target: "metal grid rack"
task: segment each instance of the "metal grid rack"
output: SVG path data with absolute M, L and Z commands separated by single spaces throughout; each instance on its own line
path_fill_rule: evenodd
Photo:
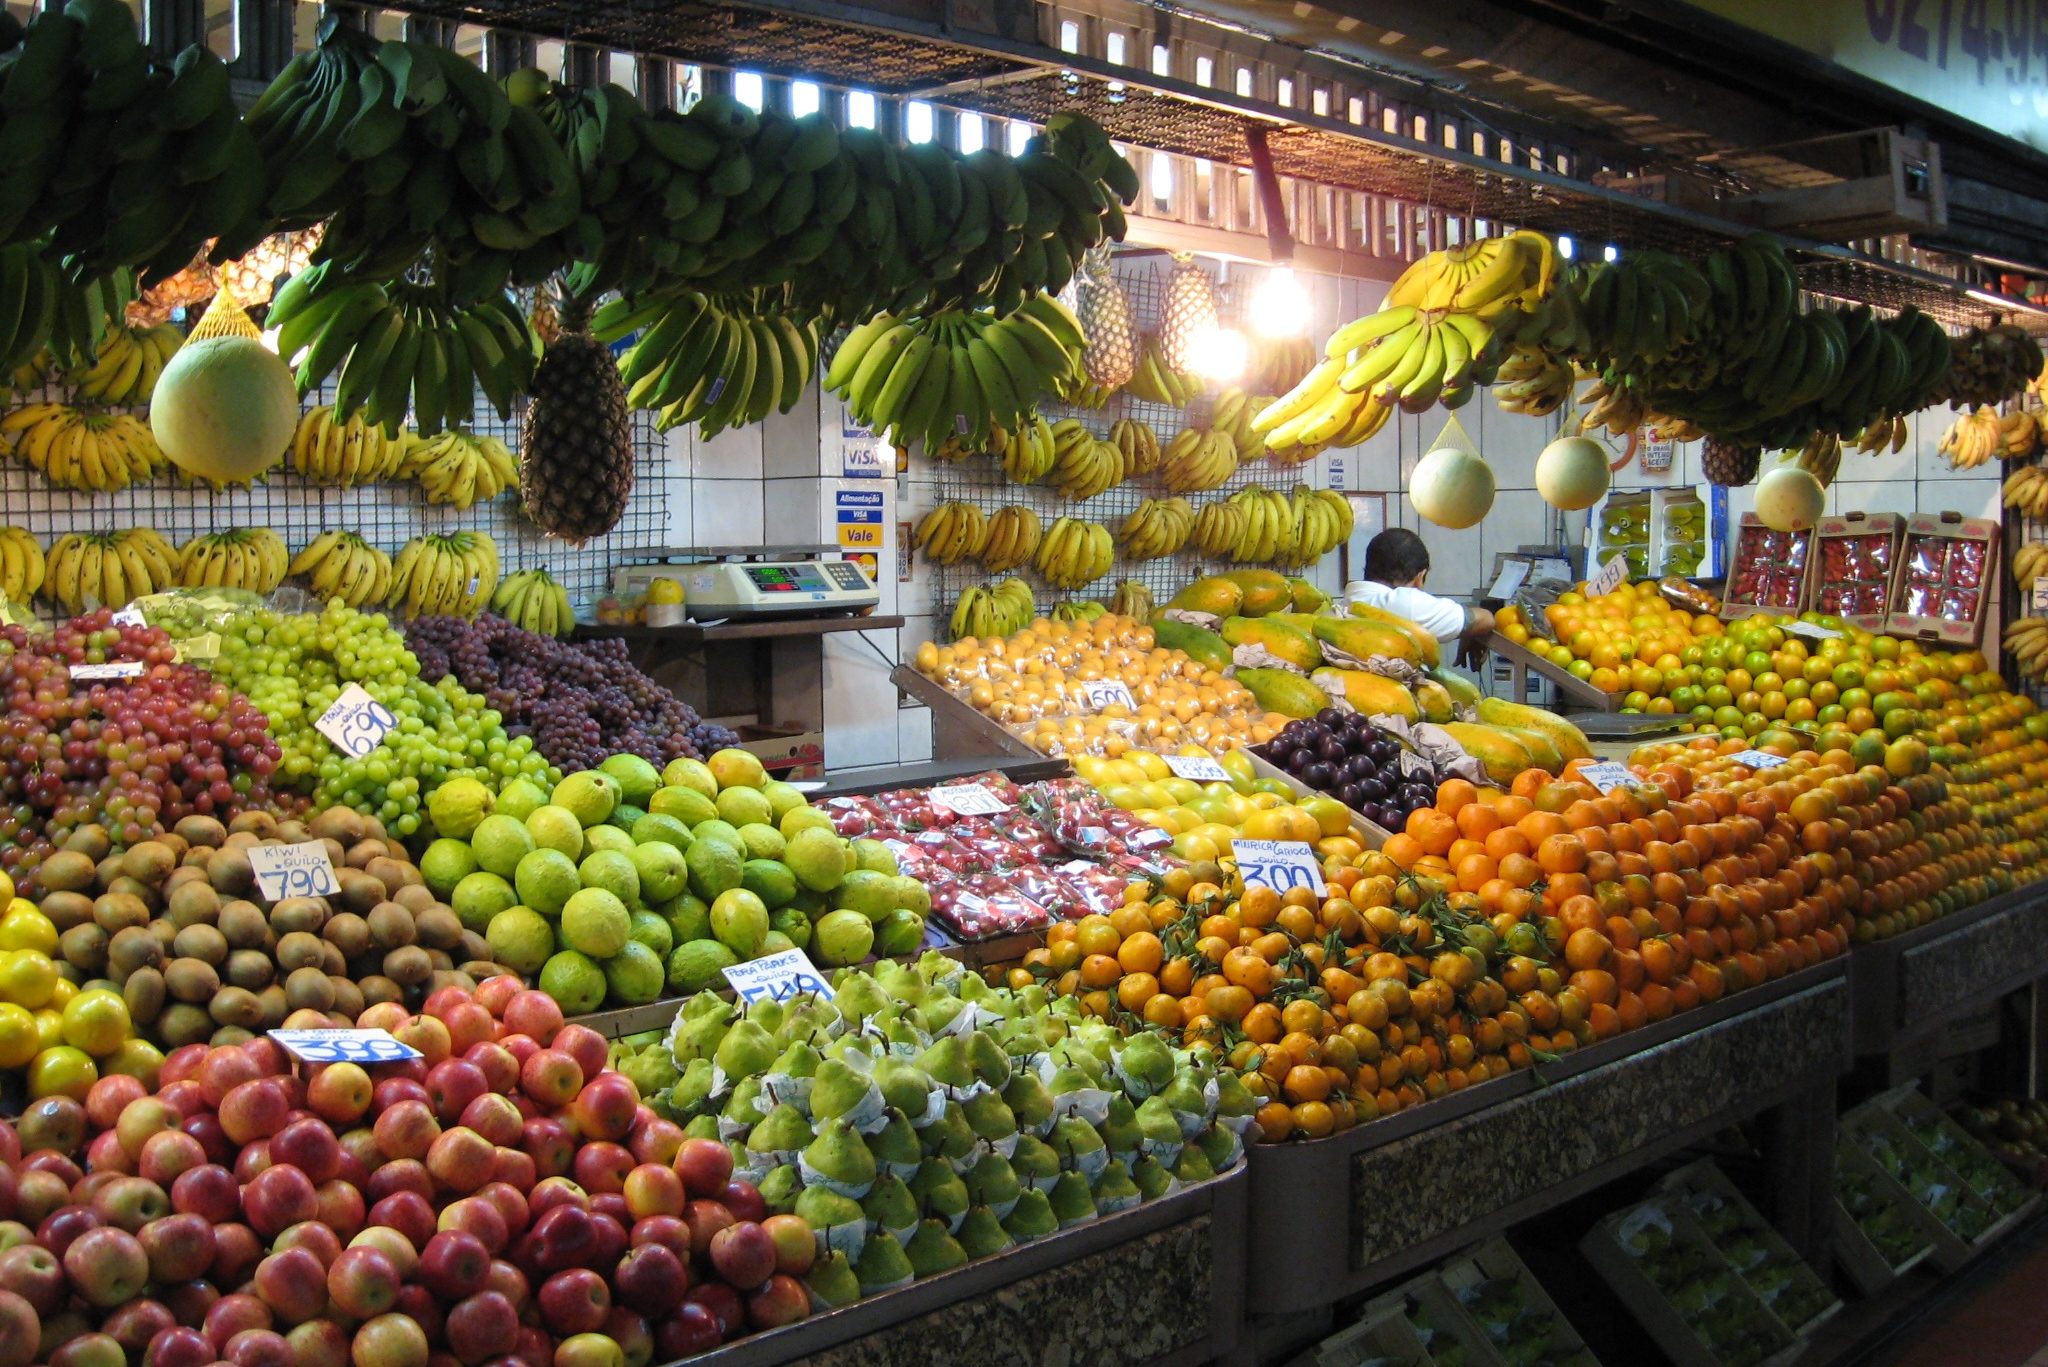
M 611 565 L 631 554 L 669 543 L 670 482 L 676 469 L 649 412 L 632 413 L 637 482 L 623 518 L 612 530 L 577 547 L 548 537 L 520 514 L 516 496 L 507 495 L 463 509 L 429 503 L 410 481 L 394 481 L 340 489 L 318 486 L 282 465 L 252 488 L 219 492 L 167 476 L 114 493 L 85 493 L 55 488 L 24 461 L 0 458 L 0 523 L 23 526 L 46 546 L 66 532 L 108 531 L 133 526 L 153 526 L 175 546 L 198 534 L 233 527 L 270 527 L 294 554 L 329 527 L 347 528 L 393 555 L 412 537 L 464 529 L 489 533 L 497 543 L 504 574 L 542 566 L 563 583 L 573 603 L 584 609 L 608 591 Z M 501 438 L 518 451 L 525 402 L 522 398 L 509 421 L 500 419 L 479 393 L 473 432 Z M 307 396 L 307 405 L 331 401 L 330 391 Z

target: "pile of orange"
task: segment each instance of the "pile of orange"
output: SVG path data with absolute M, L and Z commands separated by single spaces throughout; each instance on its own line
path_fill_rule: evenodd
M 1546 611 L 1542 622 L 1530 622 L 1513 604 L 1501 610 L 1496 620 L 1503 635 L 1548 659 L 1605 693 L 1624 695 L 1623 710 L 1669 714 L 1681 710 L 1679 690 L 1693 684 L 1701 663 L 1701 645 L 1723 634 L 1722 622 L 1712 615 L 1692 613 L 1667 603 L 1653 582 L 1624 583 L 1609 594 L 1591 598 L 1578 591 L 1565 592 Z

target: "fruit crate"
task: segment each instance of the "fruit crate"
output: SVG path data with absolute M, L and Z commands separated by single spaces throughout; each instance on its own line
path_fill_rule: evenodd
M 1956 1271 L 1971 1259 L 1977 1246 L 1991 1236 L 2000 1219 L 1951 1170 L 1932 1157 L 1890 1113 L 1867 1105 L 1840 1117 L 1842 1141 L 1849 1149 L 1852 1169 L 1875 1175 L 1890 1194 L 1902 1201 L 1934 1248 L 1929 1259 L 1944 1274 Z
M 1495 1351 L 1484 1330 L 1464 1312 L 1449 1289 L 1432 1269 L 1367 1303 L 1366 1318 L 1390 1312 L 1405 1322 L 1429 1359 L 1439 1367 L 1505 1367 L 1504 1361 Z
M 1887 633 L 1950 646 L 1974 646 L 1982 637 L 1986 615 L 2001 576 L 1998 552 L 2000 525 L 1995 521 L 1945 512 L 1937 514 L 1914 514 L 1908 518 L 1884 628 Z
M 1658 517 L 1652 490 L 1611 491 L 1589 512 L 1587 541 L 1589 557 L 1586 573 L 1590 579 L 1616 554 L 1623 554 L 1628 564 L 1627 578 L 1632 581 L 1650 577 L 1654 563 L 1654 525 Z
M 1936 1247 L 1908 1200 L 1871 1168 L 1869 1160 L 1844 1137 L 1838 1139 L 1833 1156 L 1831 1219 L 1833 1253 L 1853 1284 L 1866 1296 L 1876 1294 L 1932 1256 Z
M 1716 567 L 1716 548 L 1712 538 L 1709 509 L 1694 488 L 1653 490 L 1649 565 L 1651 577 L 1671 575 L 1692 578 L 1710 575 Z
M 1782 1367 L 1802 1353 L 1804 1345 L 1759 1297 L 1701 1230 L 1676 1195 L 1667 1193 L 1603 1217 L 1580 1242 L 1580 1251 L 1676 1367 Z
M 1438 1276 L 1469 1320 L 1485 1335 L 1497 1358 L 1513 1367 L 1600 1367 L 1597 1359 L 1520 1258 L 1503 1238 L 1495 1237 L 1464 1254 L 1444 1262 Z
M 1813 608 L 1874 632 L 1882 631 L 1900 558 L 1899 551 L 1905 520 L 1900 514 L 1854 512 L 1822 519 L 1816 526 L 1814 537 L 1819 564 Z
M 1841 1310 L 1842 1302 L 1710 1159 L 1701 1159 L 1668 1175 L 1658 1185 L 1681 1200 L 1697 1224 L 1764 1303 L 1800 1338 L 1809 1337 L 1818 1327 Z
M 1356 1323 L 1327 1338 L 1289 1361 L 1286 1367 L 1363 1367 L 1367 1364 L 1392 1363 L 1407 1367 L 1438 1367 L 1403 1312 L 1403 1307 L 1384 1303 L 1369 1309 Z
M 1888 1111 L 1932 1157 L 1954 1172 L 2000 1216 L 1999 1233 L 2026 1218 L 2041 1202 L 2041 1196 L 2013 1176 L 2009 1168 L 1980 1141 L 1912 1085 L 1905 1086 L 1882 1094 L 1868 1103 Z
M 1723 599 L 1724 616 L 1742 616 L 1756 610 L 1797 614 L 1810 601 L 1816 558 L 1812 553 L 1811 532 L 1779 532 L 1764 525 L 1754 513 L 1744 513 L 1740 519 Z

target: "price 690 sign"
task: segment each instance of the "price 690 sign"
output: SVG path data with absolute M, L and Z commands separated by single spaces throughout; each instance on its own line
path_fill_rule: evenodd
M 316 721 L 316 728 L 340 749 L 352 757 L 359 758 L 376 749 L 387 733 L 397 725 L 396 717 L 358 685 L 350 684 Z

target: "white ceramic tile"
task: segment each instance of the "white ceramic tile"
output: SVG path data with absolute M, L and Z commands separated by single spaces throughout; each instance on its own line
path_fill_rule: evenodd
M 1431 569 L 1427 587 L 1431 592 L 1448 597 L 1467 597 L 1483 586 L 1478 582 L 1483 576 L 1483 523 L 1467 529 L 1453 530 L 1423 520 L 1418 530 L 1430 553 Z
M 1943 407 L 1921 411 L 1913 416 L 1914 436 L 1908 448 L 1916 452 L 1916 476 L 1923 482 L 1936 482 L 1963 476 L 1967 472 L 1957 472 L 1949 465 L 1948 458 L 1937 450 L 1942 435 L 1962 414 Z
M 768 540 L 781 544 L 815 544 L 828 539 L 820 525 L 819 481 L 814 478 L 772 478 L 762 481 L 764 530 Z
M 1497 487 L 1503 489 L 1533 489 L 1535 464 L 1538 454 L 1556 435 L 1555 417 L 1541 419 L 1505 412 L 1489 406 L 1483 415 L 1483 435 L 1479 438 L 1481 451 L 1494 470 Z M 1481 407 L 1481 399 L 1475 399 L 1466 411 Z
M 759 424 L 729 429 L 710 439 L 697 441 L 695 472 L 699 477 L 730 480 L 743 479 L 759 480 L 762 476 L 763 430 Z
M 667 504 L 666 517 L 668 531 L 665 539 L 669 545 L 687 547 L 696 544 L 694 534 L 694 493 L 696 481 L 686 478 L 666 481 Z
M 703 545 L 734 546 L 758 545 L 764 542 L 764 487 L 758 478 L 699 478 L 692 482 L 696 542 Z
M 819 390 L 814 383 L 807 387 L 794 407 L 787 413 L 770 413 L 761 425 L 762 469 L 767 478 L 814 477 L 822 474 L 837 475 L 840 469 L 822 453 L 828 449 L 836 457 L 836 428 L 827 431 L 822 428 Z M 839 409 L 837 400 L 827 404 L 836 418 Z
M 1838 480 L 1828 490 L 1828 511 L 1832 514 L 1843 514 L 1852 512 L 1909 514 L 1916 511 L 1917 487 L 1911 480 L 1876 481 Z
M 674 466 L 671 476 L 687 479 L 694 473 L 694 457 L 696 442 L 696 427 L 692 424 L 671 428 L 662 438 L 669 458 Z
M 1490 574 L 1496 554 L 1515 552 L 1520 545 L 1549 542 L 1549 528 L 1552 510 L 1530 491 L 1512 491 L 1500 494 L 1486 517 L 1479 525 L 1482 558 L 1475 566 L 1476 573 L 1482 577 Z
M 898 754 L 900 763 L 911 764 L 929 761 L 932 756 L 932 721 L 929 709 L 918 707 L 899 709 L 896 714 L 898 727 Z
M 1955 478 L 1932 485 L 1922 484 L 1917 511 L 1924 513 L 1956 512 L 1966 517 L 1999 519 L 2001 480 L 1996 478 Z

